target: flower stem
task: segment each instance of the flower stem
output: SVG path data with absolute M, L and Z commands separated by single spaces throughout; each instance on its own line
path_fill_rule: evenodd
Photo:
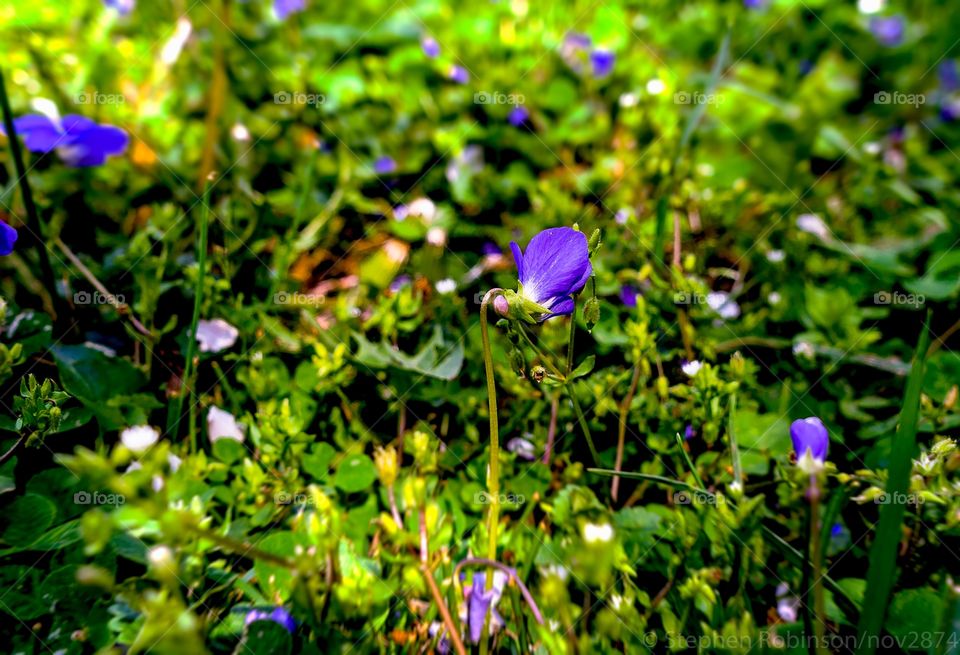
M 617 449 L 614 470 L 621 471 L 625 445 L 625 435 L 630 405 L 631 405 L 638 385 L 641 368 L 641 360 L 639 356 L 635 365 L 633 374 L 628 392 L 621 406 L 619 420 Z M 615 502 L 618 496 L 620 477 L 614 475 L 611 485 L 611 497 Z
M 197 331 L 203 296 L 203 289 L 205 277 L 211 185 L 208 181 L 203 193 L 197 249 L 198 273 L 194 296 L 194 304 L 190 327 L 187 334 L 187 348 L 185 365 L 180 392 L 175 399 L 171 412 L 168 416 L 167 431 L 175 436 L 181 417 L 184 395 L 188 393 L 192 395 L 192 378 L 197 345 Z M 195 450 L 196 444 L 192 444 Z
M 819 654 L 825 653 L 824 643 L 825 633 L 824 592 L 821 573 L 822 565 L 822 545 L 820 519 L 820 492 L 818 482 L 812 479 L 810 492 L 810 550 L 813 604 L 813 624 L 815 640 L 815 646 L 814 651 Z
M 551 413 L 548 428 L 547 442 L 543 456 L 543 463 L 549 466 L 556 433 L 557 421 L 559 405 L 559 393 L 555 393 L 552 398 L 551 403 Z
M 481 333 L 488 397 L 490 452 L 490 457 L 487 484 L 489 495 L 488 526 L 488 542 L 487 555 L 489 560 L 496 560 L 497 550 L 497 532 L 499 517 L 499 441 L 496 392 L 487 316 L 488 306 L 492 299 L 504 291 L 499 288 L 493 288 L 486 293 L 481 303 L 480 314 Z M 492 569 L 487 578 L 487 589 L 492 589 Z
M 458 655 L 465 655 L 466 651 L 460 636 L 460 632 L 453 619 L 440 591 L 429 565 L 428 541 L 425 512 L 422 508 L 418 515 L 421 540 L 421 570 L 436 604 L 451 641 Z
M 21 192 L 24 207 L 27 217 L 27 229 L 31 242 L 36 248 L 40 265 L 41 276 L 50 295 L 50 310 L 56 320 L 65 318 L 69 313 L 62 309 L 60 297 L 57 292 L 54 273 L 48 255 L 46 246 L 43 241 L 41 224 L 23 160 L 20 142 L 16 134 L 2 70 L 0 70 L 0 108 L 12 158 Z

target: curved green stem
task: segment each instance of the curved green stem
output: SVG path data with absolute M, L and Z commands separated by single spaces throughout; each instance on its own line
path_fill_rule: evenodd
M 497 530 L 499 518 L 499 440 L 496 392 L 487 316 L 488 305 L 496 295 L 502 294 L 503 290 L 495 287 L 486 293 L 481 303 L 480 316 L 481 333 L 488 397 L 490 452 L 490 458 L 487 483 L 489 495 L 488 528 L 488 541 L 487 558 L 496 561 L 497 549 Z M 487 589 L 492 588 L 492 570 L 487 579 Z
M 487 316 L 489 303 L 498 295 L 503 293 L 503 289 L 493 288 L 486 293 L 481 303 L 480 314 L 481 335 L 488 396 L 490 455 L 487 483 L 489 500 L 488 521 L 488 538 L 487 559 L 494 561 L 497 559 L 497 532 L 499 520 L 499 440 L 496 392 Z M 491 590 L 493 586 L 493 569 L 491 568 L 486 575 L 486 590 Z M 481 653 L 485 655 L 488 649 L 487 641 L 484 637 L 481 641 Z M 486 635 L 489 619 L 485 617 L 483 634 Z

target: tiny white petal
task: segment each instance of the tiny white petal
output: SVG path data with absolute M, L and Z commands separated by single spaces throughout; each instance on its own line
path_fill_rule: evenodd
M 609 542 L 613 539 L 614 533 L 613 527 L 608 523 L 600 524 L 586 523 L 583 528 L 583 538 L 588 543 L 605 543 Z
M 131 451 L 137 453 L 144 452 L 157 442 L 159 438 L 159 431 L 148 425 L 141 425 L 126 428 L 121 433 L 120 438 L 122 443 Z
M 692 377 L 696 376 L 702 368 L 702 364 L 699 360 L 694 360 L 685 363 L 681 366 L 682 370 L 687 376 Z
M 823 240 L 830 239 L 830 231 L 826 224 L 820 216 L 810 213 L 799 215 L 796 221 L 797 226 L 800 230 L 814 235 Z
M 235 343 L 239 335 L 238 329 L 221 318 L 210 320 L 199 320 L 197 327 L 196 338 L 200 345 L 201 352 L 217 352 L 232 347 Z
M 245 436 L 241 426 L 237 422 L 235 417 L 230 413 L 215 406 L 211 406 L 208 411 L 207 418 L 208 435 L 211 443 L 223 438 L 233 439 L 240 442 L 244 441 Z
M 457 287 L 456 282 L 452 279 L 446 278 L 439 281 L 435 284 L 436 291 L 441 294 L 444 295 L 451 293 L 455 291 Z

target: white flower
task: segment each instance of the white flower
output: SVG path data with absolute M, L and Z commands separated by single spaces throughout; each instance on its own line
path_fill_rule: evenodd
M 661 80 L 657 78 L 653 78 L 647 82 L 646 87 L 647 92 L 652 95 L 658 95 L 664 92 L 666 88 L 665 83 Z
M 231 129 L 231 136 L 237 141 L 242 142 L 246 142 L 250 141 L 251 135 L 248 128 L 243 124 L 237 121 Z
M 421 218 L 427 223 L 431 223 L 435 220 L 437 213 L 437 208 L 433 201 L 428 198 L 424 197 L 413 200 L 407 207 L 407 215 Z
M 702 363 L 697 360 L 693 360 L 682 364 L 681 368 L 684 373 L 691 378 L 696 376 L 702 368 Z
M 767 252 L 766 256 L 769 262 L 774 263 L 778 263 L 782 262 L 785 258 L 785 254 L 783 250 L 778 249 L 774 249 Z
M 446 278 L 437 282 L 435 285 L 436 290 L 439 294 L 444 295 L 451 293 L 455 291 L 457 286 L 455 281 L 450 278 Z
M 187 18 L 180 18 L 177 23 L 174 34 L 170 37 L 164 45 L 161 51 L 160 58 L 163 63 L 168 66 L 172 66 L 178 59 L 192 31 L 192 24 Z
M 585 523 L 583 529 L 583 538 L 588 543 L 605 543 L 609 542 L 613 539 L 614 533 L 613 527 L 608 523 L 599 524 Z
M 795 357 L 811 359 L 815 357 L 815 351 L 811 342 L 801 341 L 796 343 L 795 343 L 792 350 Z
M 243 443 L 245 436 L 242 427 L 237 422 L 235 417 L 230 413 L 215 406 L 211 406 L 208 411 L 207 418 L 208 435 L 211 442 L 212 443 L 222 438 L 232 439 Z
M 200 320 L 197 325 L 196 338 L 200 345 L 200 352 L 218 352 L 233 346 L 239 335 L 238 329 L 221 318 L 211 320 Z
M 864 14 L 873 14 L 878 13 L 884 9 L 886 5 L 886 0 L 858 0 L 857 6 L 859 11 Z
M 814 235 L 822 240 L 826 240 L 830 238 L 830 230 L 822 218 L 815 214 L 809 213 L 799 215 L 796 221 L 797 226 L 800 230 Z
M 776 596 L 778 601 L 777 608 L 777 612 L 781 619 L 788 623 L 793 623 L 797 620 L 800 601 L 796 596 L 790 595 L 789 587 L 783 582 L 776 587 Z
M 440 227 L 433 227 L 428 230 L 426 237 L 426 241 L 431 245 L 439 247 L 444 246 L 447 240 L 447 234 L 446 230 Z
M 740 308 L 737 302 L 732 300 L 729 293 L 721 291 L 717 291 L 707 294 L 707 304 L 724 319 L 736 319 L 740 314 Z
M 778 305 L 782 301 L 782 297 L 780 293 L 776 291 L 769 293 L 767 298 L 768 302 L 772 305 Z
M 120 438 L 122 443 L 131 451 L 135 453 L 141 453 L 147 450 L 158 441 L 160 435 L 158 430 L 148 425 L 142 425 L 125 428 L 121 433 Z
M 150 548 L 148 552 L 148 561 L 153 567 L 160 568 L 168 568 L 172 566 L 174 562 L 174 558 L 172 550 L 168 547 L 163 545 L 159 545 Z

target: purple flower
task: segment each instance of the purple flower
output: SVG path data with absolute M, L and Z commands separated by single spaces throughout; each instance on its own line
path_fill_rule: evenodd
M 765 8 L 769 0 L 744 0 L 744 6 L 749 9 L 761 9 Z
M 119 15 L 124 16 L 129 15 L 133 10 L 135 6 L 135 0 L 104 0 L 104 5 L 116 11 Z
M 432 37 L 426 36 L 422 39 L 421 44 L 422 50 L 425 55 L 430 58 L 436 58 L 440 53 L 440 47 L 438 42 Z
M 462 617 L 466 622 L 471 642 L 475 644 L 479 643 L 488 611 L 491 615 L 489 629 L 491 634 L 500 628 L 504 623 L 503 619 L 495 608 L 502 594 L 504 586 L 508 576 L 500 571 L 495 571 L 491 589 L 486 590 L 485 572 L 477 572 L 473 574 L 472 585 L 464 589 L 464 594 L 466 602 L 466 616 Z
M 387 156 L 383 156 L 376 159 L 373 164 L 373 169 L 376 174 L 381 175 L 393 173 L 397 167 L 396 161 L 391 157 Z
M 637 306 L 637 299 L 639 292 L 638 288 L 630 284 L 622 285 L 619 295 L 621 301 L 625 306 L 633 308 Z
M 695 430 L 691 424 L 687 424 L 685 428 L 684 435 L 685 440 L 689 440 L 693 438 L 696 434 Z
M 790 431 L 794 449 L 799 460 L 809 453 L 816 462 L 823 463 L 827 456 L 829 440 L 828 432 L 821 419 L 814 417 L 810 417 L 803 419 L 798 419 L 791 424 Z
M 596 48 L 590 54 L 590 60 L 592 68 L 592 73 L 595 78 L 600 79 L 604 78 L 611 74 L 613 70 L 615 62 L 615 54 L 612 52 L 603 48 Z
M 277 16 L 281 20 L 286 20 L 289 15 L 300 12 L 306 9 L 306 0 L 274 0 L 274 10 Z
M 956 60 L 950 59 L 941 63 L 938 70 L 938 74 L 942 90 L 949 93 L 960 90 L 960 72 L 958 68 Z
M 470 81 L 470 76 L 468 72 L 464 67 L 457 65 L 452 65 L 448 74 L 449 79 L 459 84 L 466 84 Z
M 13 227 L 2 221 L 0 221 L 0 256 L 6 256 L 12 253 L 19 234 Z
M 125 131 L 110 125 L 99 125 L 87 118 L 79 115 L 69 114 L 61 118 L 38 114 L 33 114 L 20 117 L 14 121 L 15 132 L 21 136 L 27 149 L 33 152 L 49 153 L 55 149 L 66 164 L 73 167 L 95 166 L 103 164 L 109 155 L 118 155 L 124 152 L 128 143 L 128 137 Z
M 540 316 L 539 322 L 552 317 L 574 313 L 575 304 L 572 294 L 581 290 L 592 273 L 586 235 L 569 227 L 546 228 L 533 237 L 524 254 L 516 242 L 510 243 L 518 271 L 518 276 L 522 287 L 521 294 L 523 298 L 547 309 L 549 313 Z
M 887 17 L 872 17 L 868 25 L 870 30 L 881 44 L 887 47 L 895 47 L 901 44 L 904 36 L 905 28 L 905 21 L 903 17 L 899 15 Z
M 249 625 L 256 621 L 268 620 L 276 622 L 292 634 L 296 629 L 296 622 L 288 611 L 282 607 L 278 607 L 271 611 L 254 609 L 249 612 L 245 619 L 244 624 Z
M 508 113 L 508 122 L 515 127 L 519 127 L 526 123 L 529 118 L 529 111 L 521 105 L 517 105 Z
M 389 286 L 389 290 L 394 293 L 396 293 L 406 286 L 412 284 L 412 277 L 406 274 L 401 274 L 392 281 Z

